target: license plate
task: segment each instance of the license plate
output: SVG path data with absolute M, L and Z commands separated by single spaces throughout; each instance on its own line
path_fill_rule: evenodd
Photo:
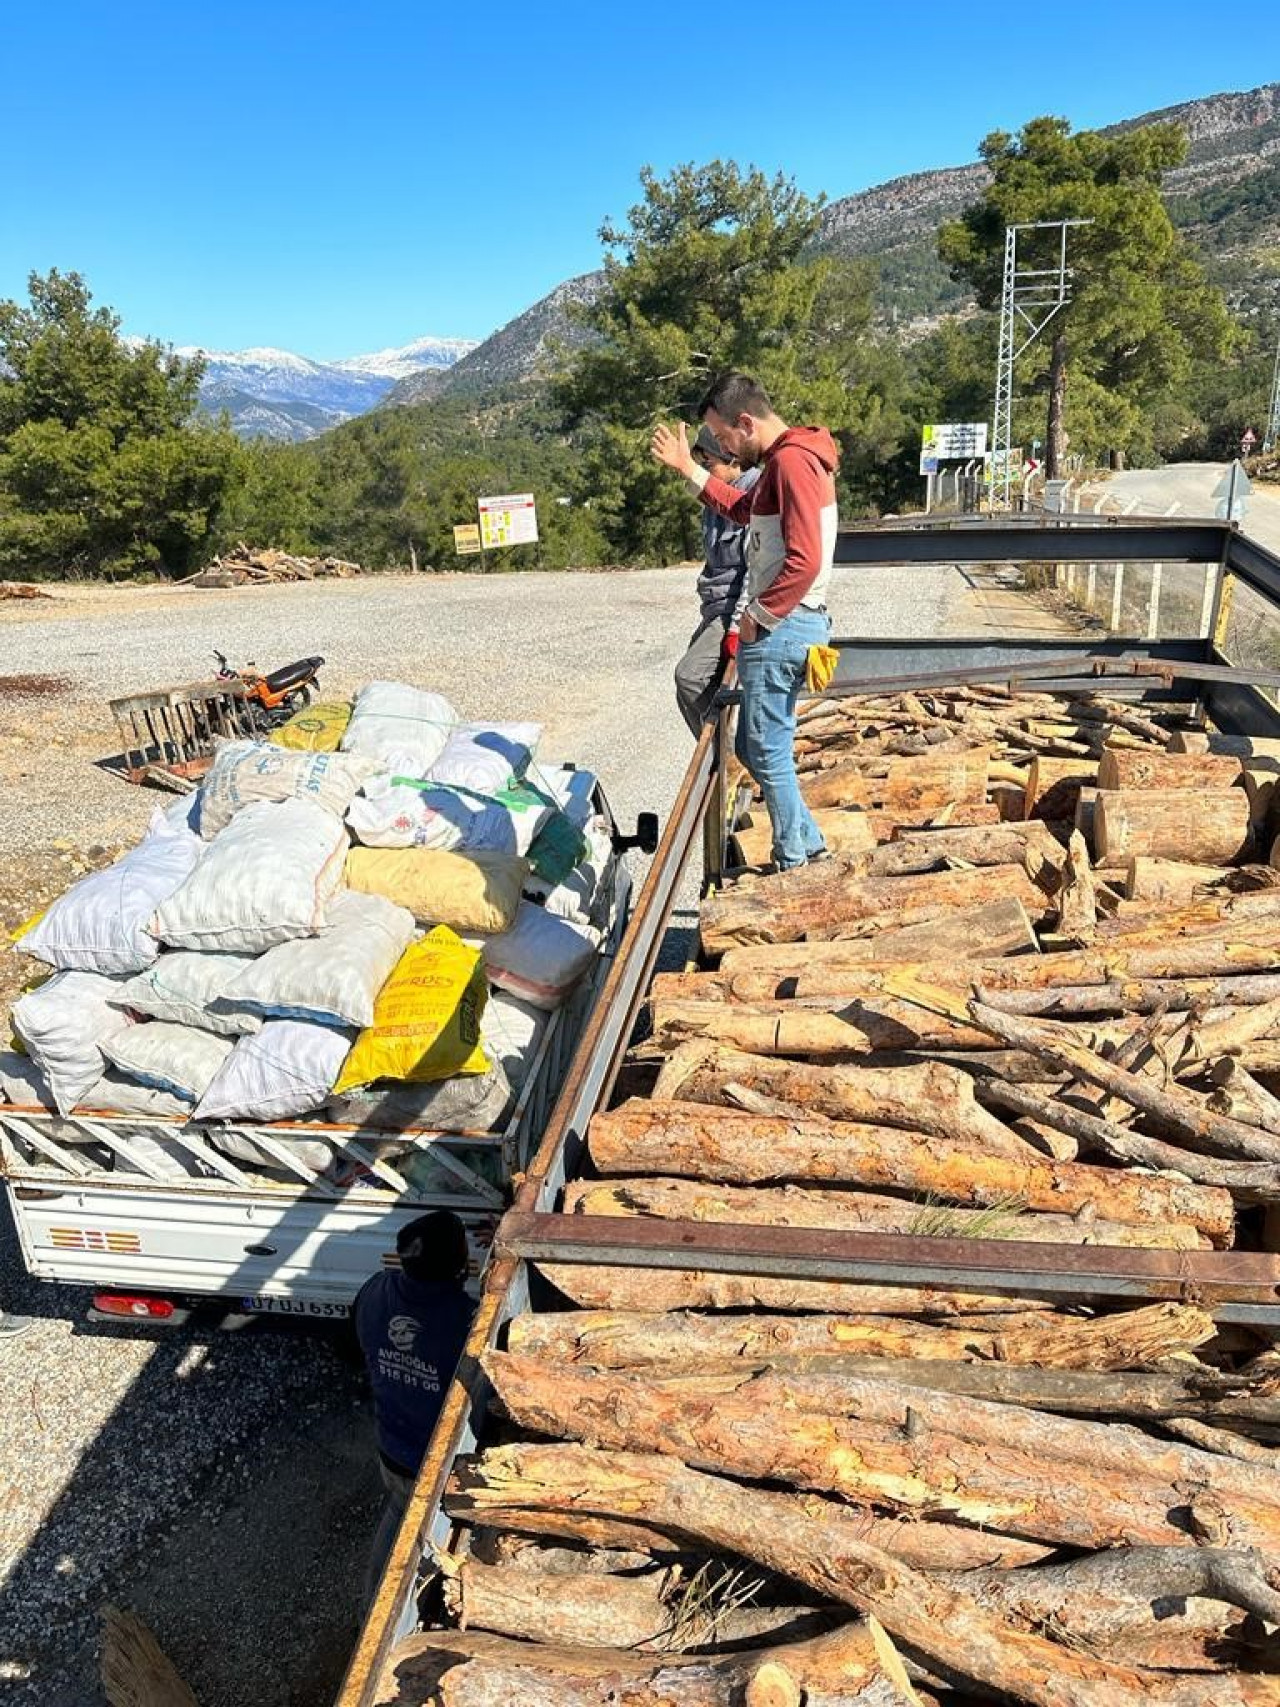
M 343 1304 L 269 1295 L 246 1297 L 241 1300 L 241 1309 L 247 1313 L 272 1313 L 290 1315 L 342 1319 L 349 1314 L 348 1306 Z

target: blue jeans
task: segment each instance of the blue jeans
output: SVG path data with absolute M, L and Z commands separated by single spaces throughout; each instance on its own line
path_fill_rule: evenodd
M 804 686 L 809 647 L 828 643 L 831 621 L 825 612 L 797 608 L 770 632 L 761 630 L 756 641 L 740 645 L 737 661 L 741 698 L 735 751 L 762 790 L 773 833 L 773 860 L 779 869 L 796 867 L 825 850 L 824 840 L 798 789 L 794 756 L 797 699 Z

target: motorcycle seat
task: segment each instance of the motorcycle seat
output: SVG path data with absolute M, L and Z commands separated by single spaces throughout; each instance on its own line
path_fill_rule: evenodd
M 325 662 L 324 658 L 316 656 L 300 660 L 276 670 L 265 677 L 265 685 L 270 692 L 277 693 L 299 685 L 311 677 Z

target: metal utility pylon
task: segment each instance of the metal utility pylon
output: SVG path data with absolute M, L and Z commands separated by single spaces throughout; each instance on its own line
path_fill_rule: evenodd
M 1280 335 L 1278 338 L 1272 388 L 1267 423 L 1263 436 L 1262 449 L 1263 453 L 1270 453 L 1280 442 Z
M 1011 481 L 1013 379 L 1015 362 L 1070 299 L 1071 272 L 1066 263 L 1067 232 L 1071 227 L 1091 224 L 1090 219 L 1022 223 L 1006 227 L 1004 267 L 1000 317 L 1000 336 L 994 404 L 991 495 L 994 508 L 998 490 L 1004 505 L 1009 504 Z M 1051 229 L 1059 233 L 1058 265 L 1047 268 L 1018 268 L 1018 233 Z

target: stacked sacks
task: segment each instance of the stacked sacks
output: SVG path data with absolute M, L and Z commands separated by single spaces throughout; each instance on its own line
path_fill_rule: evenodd
M 528 777 L 542 729 L 533 723 L 461 724 L 443 696 L 379 682 L 362 691 L 347 722 L 343 707 L 293 742 L 221 742 L 200 793 L 155 816 L 140 847 L 69 891 L 18 943 L 57 972 L 18 1003 L 12 1017 L 22 1055 L 0 1056 L 0 1093 L 15 1103 L 217 1122 L 321 1119 L 388 1131 L 492 1131 L 507 1121 L 539 1051 L 547 1019 L 594 961 L 608 909 L 612 855 L 605 829 L 592 821 L 594 778 L 569 769 Z M 243 1161 L 274 1165 L 251 1139 L 216 1127 L 207 1136 Z M 406 825 L 387 828 L 382 802 L 411 804 Z M 313 1166 L 330 1153 L 316 1142 Z

